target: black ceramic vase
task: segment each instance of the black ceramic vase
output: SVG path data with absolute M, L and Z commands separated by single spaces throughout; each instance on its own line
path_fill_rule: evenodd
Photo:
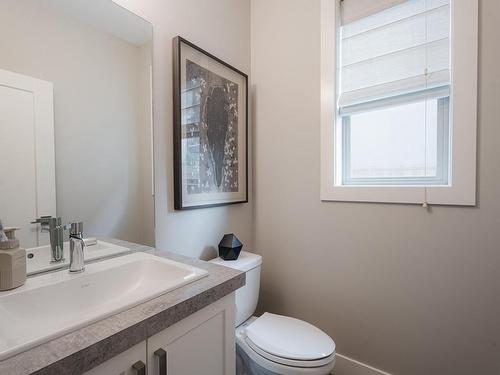
M 219 255 L 222 259 L 227 260 L 236 260 L 238 257 L 243 246 L 243 245 L 234 234 L 225 234 L 220 242 L 218 246 L 219 250 Z

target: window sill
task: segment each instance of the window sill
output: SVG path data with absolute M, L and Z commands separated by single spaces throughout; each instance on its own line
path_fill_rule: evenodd
M 323 187 L 321 193 L 321 201 L 328 201 L 359 202 L 386 203 L 417 204 L 455 205 L 472 206 L 476 206 L 475 192 L 475 188 L 468 191 L 460 191 L 450 186 L 432 186 L 428 187 L 420 186 L 358 186 L 345 186 Z

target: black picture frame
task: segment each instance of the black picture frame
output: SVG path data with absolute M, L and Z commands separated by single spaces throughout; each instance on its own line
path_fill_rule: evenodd
M 244 203 L 248 203 L 248 75 L 182 37 L 178 36 L 173 39 L 173 124 L 174 156 L 174 209 L 179 210 L 197 209 Z M 234 92 L 238 92 L 236 102 L 236 115 L 232 117 L 237 119 L 238 138 L 243 132 L 244 139 L 241 143 L 239 138 L 232 143 L 237 144 L 237 156 L 232 168 L 237 168 L 237 180 L 230 186 L 233 190 L 237 184 L 237 194 L 233 191 L 227 192 L 213 192 L 207 193 L 199 192 L 196 203 L 186 201 L 187 188 L 184 184 L 182 144 L 183 139 L 182 106 L 182 74 L 186 72 L 187 59 L 182 60 L 182 48 L 191 49 L 207 58 L 202 61 L 211 61 L 217 66 L 239 76 L 245 87 L 240 91 L 237 83 L 229 82 L 237 87 Z M 199 123 L 204 125 L 208 130 L 208 125 L 204 124 L 202 108 L 206 105 L 202 103 L 202 97 L 199 104 Z M 226 163 L 226 153 L 227 131 L 224 136 L 224 153 L 222 164 Z M 203 200 L 203 194 L 214 196 L 220 195 L 220 198 Z M 229 195 L 241 194 L 241 198 L 237 197 L 225 200 L 224 194 Z M 244 173 L 242 177 L 240 155 L 244 155 Z M 223 80 L 228 81 L 204 67 L 199 67 Z M 214 173 L 213 179 L 221 184 L 221 170 L 217 178 Z M 221 160 L 219 156 L 219 166 L 214 162 L 212 166 L 225 169 L 220 164 Z M 240 102 L 244 107 L 244 117 L 240 116 L 241 111 Z M 212 145 L 209 149 L 213 158 Z M 219 149 L 217 155 L 220 156 L 220 145 L 218 142 Z M 243 94 L 245 98 L 241 99 L 239 93 Z M 201 146 L 202 136 L 198 137 Z M 245 183 L 243 188 L 241 185 L 241 181 Z M 206 135 L 207 145 L 209 140 Z M 194 186 L 199 189 L 199 184 Z M 243 146 L 244 150 L 239 149 Z

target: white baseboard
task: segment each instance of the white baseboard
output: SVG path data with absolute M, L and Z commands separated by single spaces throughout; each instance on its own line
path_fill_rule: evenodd
M 373 367 L 338 353 L 337 352 L 335 367 L 331 375 L 393 375 L 381 370 Z

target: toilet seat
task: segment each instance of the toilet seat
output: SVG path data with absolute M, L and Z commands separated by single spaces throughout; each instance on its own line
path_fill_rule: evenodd
M 244 361 L 251 361 L 245 365 L 250 367 L 248 374 L 259 374 L 268 371 L 273 374 L 300 375 L 323 375 L 330 374 L 335 365 L 336 354 L 334 352 L 329 356 L 320 360 L 325 365 L 320 365 L 320 361 L 290 361 L 284 358 L 273 356 L 268 353 L 264 356 L 263 350 L 255 346 L 252 348 L 245 329 L 255 322 L 259 318 L 252 317 L 236 328 L 236 341 L 238 357 Z M 318 367 L 300 367 L 307 365 L 315 365 Z M 259 367 L 263 370 L 261 372 L 253 366 Z M 238 374 L 247 374 L 245 370 L 244 372 L 238 372 Z M 281 362 L 288 362 L 288 364 L 280 363 Z
M 243 330 L 244 337 L 245 341 L 249 347 L 261 356 L 271 361 L 288 366 L 307 368 L 318 367 L 331 363 L 335 355 L 335 344 L 331 338 L 316 327 L 306 322 L 294 318 L 268 313 L 264 313 L 262 316 L 256 319 Z
M 335 358 L 335 354 L 333 353 L 329 356 L 321 359 L 315 360 L 295 360 L 276 356 L 263 350 L 255 345 L 252 341 L 247 338 L 246 342 L 250 348 L 256 352 L 259 355 L 266 359 L 274 362 L 280 364 L 291 367 L 306 368 L 315 368 L 327 365 Z

